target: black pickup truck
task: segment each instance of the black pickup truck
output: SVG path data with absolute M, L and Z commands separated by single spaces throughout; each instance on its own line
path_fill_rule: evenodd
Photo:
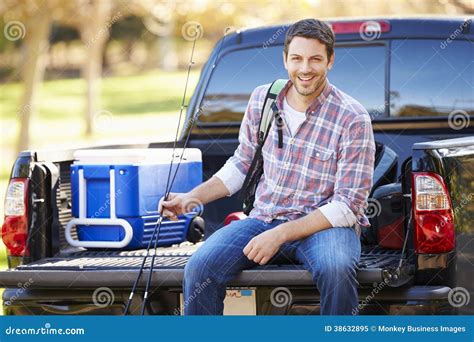
M 371 227 L 363 231 L 361 238 L 363 249 L 358 269 L 360 314 L 473 314 L 474 264 L 474 115 L 474 33 L 469 18 L 339 20 L 330 22 L 336 34 L 336 62 L 328 77 L 332 83 L 361 102 L 371 115 L 377 144 L 374 182 L 369 201 Z M 65 241 L 64 227 L 71 218 L 70 166 L 73 161 L 73 150 L 59 151 L 23 151 L 13 165 L 6 201 L 6 214 L 2 229 L 2 237 L 8 252 L 9 269 L 0 272 L 0 287 L 4 287 L 3 306 L 5 315 L 77 314 L 122 314 L 145 251 L 96 250 L 72 247 Z M 204 178 L 209 178 L 221 167 L 238 146 L 238 130 L 251 92 L 256 86 L 287 77 L 281 58 L 286 25 L 234 32 L 220 40 L 202 70 L 199 82 L 187 108 L 187 121 L 177 142 L 181 148 L 189 134 L 188 146 L 202 150 Z M 309 273 L 299 264 L 280 262 L 243 271 L 230 285 L 226 305 L 227 313 L 274 314 L 319 314 L 319 295 Z M 189 243 L 158 249 L 153 273 L 147 314 L 171 315 L 180 313 L 183 270 L 188 258 L 201 244 Z M 221 228 L 228 214 L 241 211 L 242 205 L 237 194 L 206 205 L 203 215 L 206 236 Z M 145 145 L 107 146 L 101 148 L 146 148 L 171 147 L 171 142 L 151 142 Z M 275 290 L 283 290 L 287 295 L 286 303 L 274 302 Z M 105 290 L 108 297 L 105 304 L 97 301 L 97 290 Z M 136 294 L 131 313 L 138 313 L 142 299 Z M 140 290 L 145 286 L 146 277 L 141 277 Z

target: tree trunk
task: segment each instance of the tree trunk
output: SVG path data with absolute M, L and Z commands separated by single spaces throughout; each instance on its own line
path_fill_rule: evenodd
M 111 14 L 111 9 L 110 2 L 106 1 L 99 1 L 95 0 L 90 5 L 90 17 L 82 22 L 80 26 L 80 35 L 83 42 L 86 46 L 86 60 L 83 65 L 82 70 L 82 75 L 86 81 L 86 106 L 85 117 L 86 129 L 85 134 L 88 136 L 92 135 L 94 127 L 94 118 L 97 113 L 100 94 L 100 89 L 102 69 L 102 59 L 104 47 L 109 35 L 107 24 Z
M 24 44 L 24 50 L 22 66 L 22 76 L 24 87 L 21 105 L 18 115 L 20 127 L 19 139 L 17 143 L 17 153 L 28 148 L 30 143 L 29 138 L 30 122 L 32 115 L 35 111 L 36 107 L 36 97 L 39 86 L 43 78 L 44 72 L 44 60 L 48 45 L 48 40 L 50 29 L 50 18 L 43 14 L 35 16 L 29 18 L 26 23 L 26 32 Z
M 86 129 L 85 134 L 88 136 L 92 135 L 94 127 L 94 118 L 98 110 L 101 85 L 102 61 L 102 54 L 103 46 L 98 46 L 95 43 L 93 47 L 88 48 L 86 59 L 83 65 L 82 73 L 84 78 L 86 81 L 86 113 L 85 111 Z
M 178 57 L 176 51 L 175 41 L 174 37 L 170 34 L 170 35 L 163 36 L 158 38 L 158 49 L 159 53 L 158 60 L 160 64 L 161 69 L 165 71 L 176 71 L 178 68 Z M 174 26 L 174 20 L 167 23 L 169 32 L 173 32 Z

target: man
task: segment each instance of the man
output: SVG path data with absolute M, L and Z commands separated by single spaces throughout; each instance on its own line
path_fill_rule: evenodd
M 283 148 L 278 148 L 278 133 L 274 123 L 263 149 L 264 171 L 256 192 L 254 208 L 245 220 L 235 221 L 211 235 L 189 260 L 185 269 L 183 289 L 186 315 L 201 314 L 222 315 L 227 284 L 244 269 L 265 264 L 282 256 L 299 261 L 310 272 L 321 296 L 321 314 L 349 314 L 357 312 L 358 303 L 356 265 L 360 257 L 360 226 L 370 226 L 364 213 L 372 183 L 375 148 L 370 116 L 360 103 L 330 84 L 326 76 L 334 63 L 334 33 L 325 22 L 307 18 L 292 25 L 287 32 L 283 54 L 284 64 L 290 79 L 277 98 L 276 104 L 284 120 L 283 135 Z M 252 94 L 240 130 L 238 147 L 234 154 L 218 172 L 206 182 L 185 194 L 173 194 L 159 206 L 165 216 L 175 220 L 189 201 L 207 203 L 222 197 L 231 195 L 240 190 L 256 149 L 258 127 L 263 103 L 270 84 L 255 88 Z M 196 285 L 205 284 L 200 291 L 196 292 Z

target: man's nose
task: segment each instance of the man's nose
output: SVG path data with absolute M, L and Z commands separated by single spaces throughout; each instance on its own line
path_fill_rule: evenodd
M 307 74 L 311 72 L 312 70 L 311 66 L 309 62 L 310 61 L 303 61 L 303 62 L 300 67 L 300 73 L 303 74 Z

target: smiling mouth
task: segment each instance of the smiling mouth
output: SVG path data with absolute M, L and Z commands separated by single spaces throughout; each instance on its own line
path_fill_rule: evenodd
M 308 77 L 304 77 L 298 76 L 298 79 L 303 82 L 307 82 L 312 81 L 315 77 L 316 76 Z

